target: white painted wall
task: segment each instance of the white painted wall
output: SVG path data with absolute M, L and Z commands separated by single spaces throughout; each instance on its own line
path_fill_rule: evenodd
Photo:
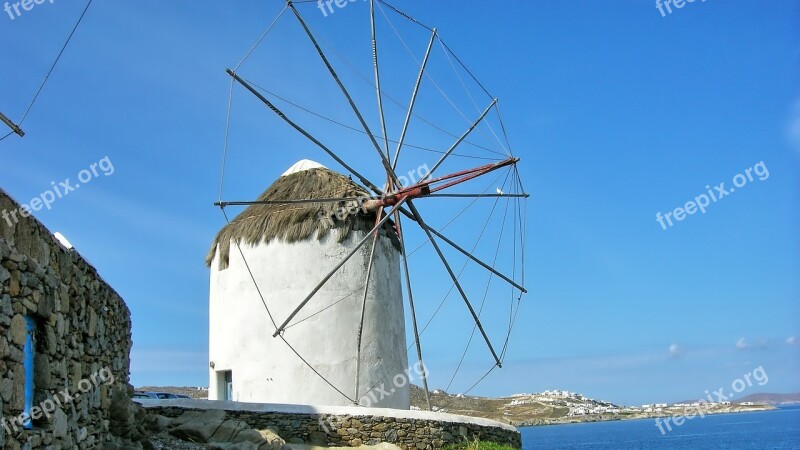
M 223 388 L 218 382 L 218 371 L 231 370 L 233 374 L 233 401 L 341 406 L 353 404 L 311 371 L 280 339 L 271 337 L 276 328 L 269 318 L 237 247 L 231 242 L 230 267 L 220 272 L 217 255 L 211 265 L 209 359 L 215 365 L 210 371 L 209 400 L 222 400 Z M 366 269 L 371 245 L 369 240 L 328 282 L 295 318 L 296 322 L 352 293 L 349 297 L 327 310 L 287 330 L 283 336 L 309 363 L 349 397 L 355 397 L 356 347 Z M 363 336 L 360 391 L 362 406 L 409 409 L 409 385 L 399 386 L 392 379 L 408 370 L 398 253 L 387 238 L 381 237 L 377 246 L 372 278 L 370 282 Z M 321 241 L 313 239 L 291 244 L 280 241 L 254 247 L 244 244 L 240 247 L 275 320 L 279 325 L 314 287 L 364 236 L 364 232 L 353 232 L 345 242 L 339 244 L 330 234 Z M 363 397 L 366 392 L 384 382 L 386 391 L 395 391 L 385 398 L 373 389 L 373 397 Z

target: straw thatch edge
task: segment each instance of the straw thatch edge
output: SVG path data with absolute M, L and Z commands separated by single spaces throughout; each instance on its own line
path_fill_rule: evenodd
M 353 231 L 369 231 L 375 226 L 376 213 L 366 213 L 357 207 L 357 202 L 341 202 L 321 203 L 250 205 L 217 234 L 206 257 L 206 265 L 210 267 L 215 256 L 219 253 L 219 271 L 228 268 L 231 243 L 235 245 L 247 244 L 251 246 L 266 244 L 276 240 L 292 243 L 314 238 L 320 241 L 330 233 L 335 233 L 337 242 L 344 242 Z M 281 177 L 259 196 L 258 201 L 274 201 L 325 198 L 348 198 L 369 196 L 368 191 L 345 176 L 324 168 L 313 168 Z M 382 228 L 381 235 L 390 239 L 395 248 L 399 250 L 399 243 L 392 221 L 387 221 Z M 341 207 L 349 208 L 352 212 L 341 218 Z

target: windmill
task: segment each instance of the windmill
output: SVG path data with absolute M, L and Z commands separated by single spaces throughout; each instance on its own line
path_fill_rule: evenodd
M 452 293 L 461 300 L 473 330 L 450 382 L 455 378 L 475 335 L 483 342 L 492 364 L 487 374 L 502 364 L 524 289 L 524 202 L 526 198 L 518 170 L 519 158 L 512 155 L 496 100 L 439 36 L 438 32 L 382 0 L 369 0 L 373 79 L 378 127 L 376 133 L 304 16 L 290 0 L 237 66 L 226 71 L 231 78 L 231 100 L 235 87 L 241 88 L 269 109 L 283 126 L 297 133 L 314 149 L 337 165 L 345 176 L 312 161 L 298 161 L 255 201 L 222 201 L 232 101 L 229 105 L 219 206 L 228 223 L 215 240 L 206 262 L 211 268 L 210 398 L 246 401 L 333 404 L 360 404 L 378 386 L 385 393 L 397 374 L 409 373 L 406 351 L 414 347 L 428 408 L 432 410 L 421 336 L 429 323 L 419 329 L 411 255 L 424 246 L 429 246 L 435 258 L 424 262 L 443 268 Z M 350 126 L 287 99 L 246 79 L 240 68 L 284 16 L 292 15 L 359 126 Z M 391 139 L 384 101 L 392 98 L 383 86 L 376 17 L 378 10 L 389 21 L 388 12 L 429 34 L 397 140 Z M 427 72 L 436 43 L 464 86 L 464 78 L 477 85 L 488 98 L 488 105 L 476 109 L 479 114 L 458 134 L 445 131 L 418 111 L 421 88 L 431 76 Z M 424 215 L 424 203 L 444 201 L 492 202 L 490 219 L 502 200 L 505 207 L 502 226 L 495 228 L 499 242 L 490 261 L 475 255 L 479 242 L 470 247 L 447 235 L 446 227 L 433 226 Z M 362 135 L 382 181 L 375 182 L 293 115 L 286 112 L 283 104 Z M 492 340 L 481 317 L 491 308 L 484 308 L 492 283 L 502 285 L 510 299 L 507 330 L 501 347 Z M 410 126 L 416 117 L 452 138 L 451 144 L 437 149 L 408 143 Z M 397 165 L 408 148 L 437 153 L 437 160 L 413 181 L 401 174 Z M 386 399 L 366 400 L 369 405 L 408 409 L 408 386 L 395 383 Z M 467 263 L 488 277 L 480 308 L 468 294 L 475 281 L 462 278 Z M 494 148 L 471 141 L 472 134 L 484 125 L 498 143 Z M 407 302 L 414 342 L 406 349 L 403 302 Z M 493 178 L 481 193 L 468 190 L 477 180 Z M 230 221 L 225 207 L 247 206 L 240 215 Z M 407 243 L 410 233 L 423 237 L 422 245 L 412 250 Z M 490 115 L 497 119 L 504 142 L 487 120 Z M 453 254 L 466 261 L 460 271 L 453 263 Z M 466 145 L 483 156 L 458 152 Z M 488 218 L 477 241 L 488 234 Z M 442 174 L 445 166 L 457 169 Z M 244 357 L 232 357 L 238 350 Z

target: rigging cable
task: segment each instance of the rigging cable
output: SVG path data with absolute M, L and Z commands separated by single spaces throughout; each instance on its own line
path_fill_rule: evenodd
M 450 98 L 432 76 L 427 71 L 425 75 L 433 84 L 439 92 L 458 114 L 465 120 L 467 124 L 472 124 L 472 122 Z M 401 42 L 413 61 L 419 66 L 421 67 L 421 62 L 416 57 L 406 42 L 402 37 L 381 6 L 379 5 L 381 12 L 400 42 Z
M 324 120 L 352 131 L 367 135 L 366 131 L 357 128 L 320 114 L 287 99 L 251 81 L 246 79 L 248 83 L 257 89 L 294 107 L 302 111 Z M 452 156 L 493 161 L 501 161 L 501 158 L 492 158 L 463 154 L 453 152 Z M 443 151 L 420 146 L 408 144 L 404 144 L 404 147 L 408 147 L 439 154 L 446 153 Z M 397 143 L 398 141 L 388 138 L 388 142 Z M 374 138 L 381 138 L 383 137 L 373 134 Z
M 453 283 L 445 296 L 420 332 L 421 336 L 434 319 L 452 292 L 455 287 L 455 283 Z M 474 252 L 482 238 L 489 221 L 491 218 L 491 214 L 495 208 L 493 207 L 488 216 L 486 221 L 476 242 L 471 251 Z M 457 278 L 458 280 L 470 261 L 467 259 L 461 269 Z M 510 175 L 511 171 L 507 173 L 502 187 L 505 187 L 508 180 L 508 176 Z M 496 200 L 495 205 L 496 207 L 497 202 Z
M 375 88 L 374 82 L 367 77 L 361 72 L 332 46 L 332 44 L 323 37 L 319 36 L 320 40 L 328 46 L 327 50 L 331 51 L 336 57 L 346 65 L 349 69 L 366 83 Z M 448 131 L 417 113 L 412 111 L 413 116 L 437 130 L 453 138 L 459 138 L 460 136 L 454 133 Z M 466 139 L 463 142 L 486 151 L 505 157 L 507 155 Z M 406 106 L 388 93 L 381 90 L 381 94 L 383 95 L 402 110 L 406 110 Z
M 338 388 L 307 361 L 286 339 L 282 333 L 277 335 L 297 357 L 312 371 L 327 384 L 345 398 L 356 404 L 356 402 Z M 259 286 L 251 269 L 245 257 L 238 240 L 234 240 L 234 241 L 252 281 L 262 303 L 274 327 L 277 331 L 277 325 L 272 314 L 271 313 Z M 219 207 L 227 223 L 230 224 L 230 221 L 223 207 Z
M 445 55 L 461 85 L 478 113 L 482 112 L 481 111 L 456 68 L 455 65 L 450 57 L 449 52 L 447 51 L 443 41 L 439 38 L 439 42 L 443 49 Z M 494 129 L 488 121 L 483 121 L 489 129 L 494 137 L 503 149 L 507 152 L 509 156 L 512 156 L 509 151 L 502 142 L 496 133 Z M 496 102 L 493 104 L 496 106 Z M 494 100 L 493 98 L 490 99 Z
M 462 365 L 467 354 L 478 325 L 473 325 L 467 344 L 459 362 L 449 382 L 445 391 L 449 391 L 450 388 Z M 498 241 L 492 264 L 492 268 L 495 268 L 500 250 L 503 234 L 505 230 L 505 224 L 508 214 L 508 209 L 511 199 L 508 197 L 506 204 L 502 223 L 500 227 L 500 233 L 498 237 Z M 480 318 L 486 301 L 494 274 L 490 272 L 489 275 L 480 308 L 479 307 L 478 317 Z M 500 199 L 500 197 L 498 197 L 495 203 L 495 207 Z
M 421 336 L 437 315 L 444 303 L 452 292 L 456 284 L 452 284 L 447 294 L 438 306 L 436 310 L 426 323 L 425 327 L 419 332 L 419 336 Z M 491 217 L 494 207 L 493 207 L 489 214 L 478 239 L 473 248 L 473 252 L 479 243 Z M 445 225 L 444 229 L 448 226 L 475 203 L 478 199 L 474 199 L 465 208 Z M 502 172 L 498 177 L 493 180 L 487 187 L 484 192 L 488 191 L 492 185 L 496 185 L 497 181 L 504 176 Z M 407 255 L 409 257 L 428 243 L 430 240 L 426 240 L 412 252 Z M 505 175 L 503 186 L 504 188 L 512 171 L 509 170 Z M 459 279 L 469 261 L 466 261 L 460 271 L 456 278 Z M 407 347 L 407 351 L 411 350 L 417 342 L 415 338 Z M 377 381 L 367 392 L 375 388 L 382 381 Z M 402 369 L 395 364 L 392 369 Z M 389 375 L 383 367 L 384 374 L 387 376 Z M 499 200 L 495 201 L 495 206 Z
M 458 63 L 481 89 L 490 100 L 495 98 L 474 74 L 469 68 L 447 44 L 439 35 L 439 41 L 446 51 L 446 55 L 448 52 Z M 396 13 L 429 31 L 433 31 L 431 28 L 421 23 L 414 18 L 383 0 L 377 0 L 388 7 Z M 507 151 L 511 154 L 511 147 L 499 109 L 499 105 L 496 105 L 496 110 L 501 127 L 506 141 Z
M 479 197 L 476 197 L 466 206 L 448 221 L 440 230 L 443 231 L 449 227 L 456 220 L 463 214 L 473 206 L 479 199 Z M 492 186 L 496 184 L 503 175 L 501 171 L 498 176 L 490 183 L 487 186 L 482 192 L 481 194 L 487 193 Z M 415 249 L 408 254 L 409 258 L 411 256 L 423 247 L 427 245 L 430 241 L 429 239 L 425 239 L 422 243 L 418 245 Z
M 358 403 L 352 399 L 335 386 L 329 381 L 320 373 L 304 358 L 300 355 L 288 341 L 284 338 L 283 334 L 279 334 L 279 336 L 288 347 L 294 352 L 296 356 L 318 376 L 326 383 L 344 397 L 356 404 Z M 223 153 L 223 167 L 221 176 L 220 187 L 220 199 L 221 199 L 223 187 L 224 175 L 224 166 L 227 153 L 228 141 L 228 133 L 230 126 L 231 107 L 232 101 L 233 79 L 232 81 L 231 88 L 231 92 L 229 97 L 228 108 L 228 114 L 226 126 L 225 145 Z M 248 264 L 241 249 L 239 242 L 236 242 L 237 247 L 245 263 L 245 266 L 247 269 L 255 286 L 259 296 L 274 326 L 276 324 L 265 301 L 264 297 Z M 259 38 L 246 54 L 245 56 L 236 67 L 237 68 L 243 64 L 254 50 L 259 46 L 261 42 L 266 36 L 272 27 L 283 14 L 287 8 L 285 7 L 278 16 L 272 24 Z M 310 113 L 315 115 L 321 118 L 332 122 L 338 125 L 343 126 L 347 128 L 353 129 L 354 128 L 341 123 L 339 123 L 333 120 L 317 114 L 303 108 L 298 105 L 292 103 L 274 94 L 270 93 L 272 95 L 298 108 L 303 109 Z M 449 98 L 446 94 L 431 76 L 428 74 L 426 75 L 432 80 L 434 84 L 444 97 L 456 110 L 463 117 L 468 121 L 469 121 L 463 113 L 458 108 Z M 378 0 L 383 4 L 390 8 L 399 14 L 417 24 L 425 28 L 430 30 L 431 29 L 422 24 L 406 14 L 398 10 L 392 6 L 382 0 Z M 449 50 L 444 42 L 440 40 L 441 44 L 447 49 L 447 52 L 451 53 L 467 72 L 478 84 L 484 91 L 488 94 L 483 86 L 477 80 L 474 76 L 458 58 L 458 57 Z M 465 392 L 469 392 L 491 373 L 497 366 L 497 364 L 494 365 Z M 505 187 L 509 175 L 513 172 L 518 176 L 514 177 L 518 185 L 521 186 L 521 182 L 519 179 L 519 173 L 515 165 L 512 171 L 506 174 L 506 180 L 503 184 L 503 187 Z M 300 322 L 304 321 L 315 315 L 320 313 L 349 297 L 348 295 L 333 304 L 314 314 L 301 320 Z M 475 200 L 451 220 L 448 225 L 454 221 L 457 218 L 477 200 L 476 198 Z M 395 28 L 395 32 L 406 47 L 413 59 L 413 54 L 408 47 L 405 42 L 399 34 Z M 501 153 L 493 151 L 493 150 L 468 142 L 470 144 L 499 155 L 503 155 Z M 492 131 L 501 147 L 508 152 L 509 151 L 498 138 L 493 129 Z M 441 131 L 451 135 L 441 128 L 426 120 L 422 119 L 423 120 Z M 498 108 L 497 112 L 501 125 L 503 129 L 503 133 L 505 134 L 505 128 L 500 117 L 500 113 Z M 224 206 L 221 206 L 221 210 L 227 222 L 230 223 L 224 209 Z M 348 66 L 363 78 L 364 78 L 354 67 L 345 61 Z M 420 149 L 430 151 L 436 151 L 431 149 L 427 149 L 419 147 Z M 306 3 L 311 1 L 297 1 L 297 3 Z M 418 250 L 428 242 L 424 242 L 421 246 L 414 251 Z M 337 54 L 334 49 L 334 53 L 341 59 L 343 59 L 338 53 Z M 481 233 L 481 237 L 477 238 L 479 243 L 483 234 L 483 230 Z M 458 156 L 474 157 L 469 155 L 460 155 Z M 392 99 L 396 103 L 402 107 L 396 100 Z M 508 342 L 508 335 L 506 338 L 506 346 Z M 470 95 L 470 100 L 472 98 L 467 89 L 467 94 Z M 506 143 L 508 143 L 508 138 L 506 134 Z M 394 30 L 393 24 L 389 21 L 390 24 Z M 459 81 L 461 78 L 456 71 L 456 75 L 459 76 Z M 517 200 L 517 208 L 519 208 L 519 203 Z M 454 64 L 450 61 L 454 69 L 455 70 Z M 506 211 L 508 208 L 508 202 L 506 205 Z M 515 219 L 515 232 L 516 230 L 516 221 Z M 519 302 L 517 306 L 517 312 L 519 307 Z M 516 312 L 513 318 L 516 319 Z M 491 130 L 491 125 L 487 124 L 489 127 Z M 515 259 L 515 269 L 516 267 L 516 257 Z M 504 347 L 503 355 L 505 352 L 505 345 Z M 388 94 L 385 94 L 389 98 L 391 99 Z M 385 17 L 385 12 L 381 11 L 384 15 Z M 497 206 L 497 200 L 494 205 Z M 483 302 L 482 304 L 481 311 L 483 308 Z M 415 116 L 420 117 L 416 113 Z M 509 328 L 509 336 L 511 330 Z M 381 367 L 385 371 L 385 367 Z M 489 216 L 491 218 L 491 211 Z M 484 231 L 486 227 L 484 224 Z M 481 158 L 484 159 L 490 159 L 488 158 Z M 264 88 L 258 88 L 262 90 Z M 504 218 L 504 224 L 505 222 L 505 216 Z M 521 216 L 519 220 L 522 220 Z M 490 282 L 491 280 L 491 274 L 490 276 Z M 513 325 L 513 319 L 512 321 L 512 327 Z M 474 244 L 477 246 L 478 243 Z M 389 20 L 387 16 L 387 21 Z M 368 84 L 370 82 L 367 80 Z M 355 130 L 360 132 L 360 130 Z M 463 273 L 464 268 L 462 268 Z M 434 313 L 435 318 L 436 313 Z M 432 316 L 431 320 L 434 318 Z M 91 3 L 91 0 L 88 1 Z M 427 323 L 430 324 L 430 321 Z M 269 93 L 269 91 L 265 91 Z M 383 94 L 382 92 L 379 94 Z M 462 85 L 463 87 L 463 80 Z M 516 248 L 515 253 L 516 255 Z M 296 325 L 297 323 L 293 324 Z M 37 94 L 38 97 L 38 91 Z M 474 105 L 474 99 L 473 102 Z M 466 262 L 465 265 L 466 268 Z M 452 286 L 451 289 L 452 292 Z M 520 296 L 521 299 L 521 293 Z M 484 299 L 485 302 L 485 296 Z M 474 334 L 474 328 L 473 331 Z
M 234 79 L 231 78 L 230 83 L 228 104 L 226 117 L 226 121 L 221 169 L 219 194 L 218 201 L 222 203 L 222 198 L 224 183 L 225 172 L 229 141 L 230 124 L 232 113 L 232 105 L 234 85 Z M 249 58 L 252 53 L 259 45 L 283 15 L 288 7 L 288 3 L 275 18 L 235 67 L 234 72 Z
M 18 123 L 20 126 L 29 113 L 33 105 L 39 96 L 49 78 L 64 52 L 85 15 L 93 0 L 89 0 L 79 18 L 62 47 L 43 80 L 39 86 L 33 98 Z

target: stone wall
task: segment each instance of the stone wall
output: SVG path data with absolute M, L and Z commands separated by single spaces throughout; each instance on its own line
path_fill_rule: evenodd
M 347 407 L 330 408 L 295 405 L 275 405 L 197 400 L 178 400 L 158 401 L 137 399 L 150 414 L 156 414 L 175 419 L 188 411 L 225 410 L 227 419 L 240 420 L 255 430 L 271 429 L 288 443 L 300 443 L 327 446 L 349 446 L 372 445 L 386 441 L 408 450 L 422 449 L 429 450 L 439 449 L 447 445 L 476 439 L 509 445 L 515 448 L 521 448 L 521 438 L 519 432 L 512 426 L 486 419 L 423 411 L 405 411 L 386 409 Z
M 0 410 L 3 416 L 0 428 L 0 447 L 7 449 L 79 449 L 102 448 L 111 437 L 111 431 L 125 427 L 126 415 L 112 414 L 112 409 L 127 409 L 131 338 L 130 312 L 121 298 L 76 251 L 64 248 L 41 223 L 32 217 L 21 217 L 18 204 L 0 188 L 0 212 L 17 212 L 0 218 Z M 34 417 L 31 430 L 25 429 L 16 421 L 24 408 L 24 347 L 27 335 L 26 317 L 34 321 L 34 407 L 31 412 Z

